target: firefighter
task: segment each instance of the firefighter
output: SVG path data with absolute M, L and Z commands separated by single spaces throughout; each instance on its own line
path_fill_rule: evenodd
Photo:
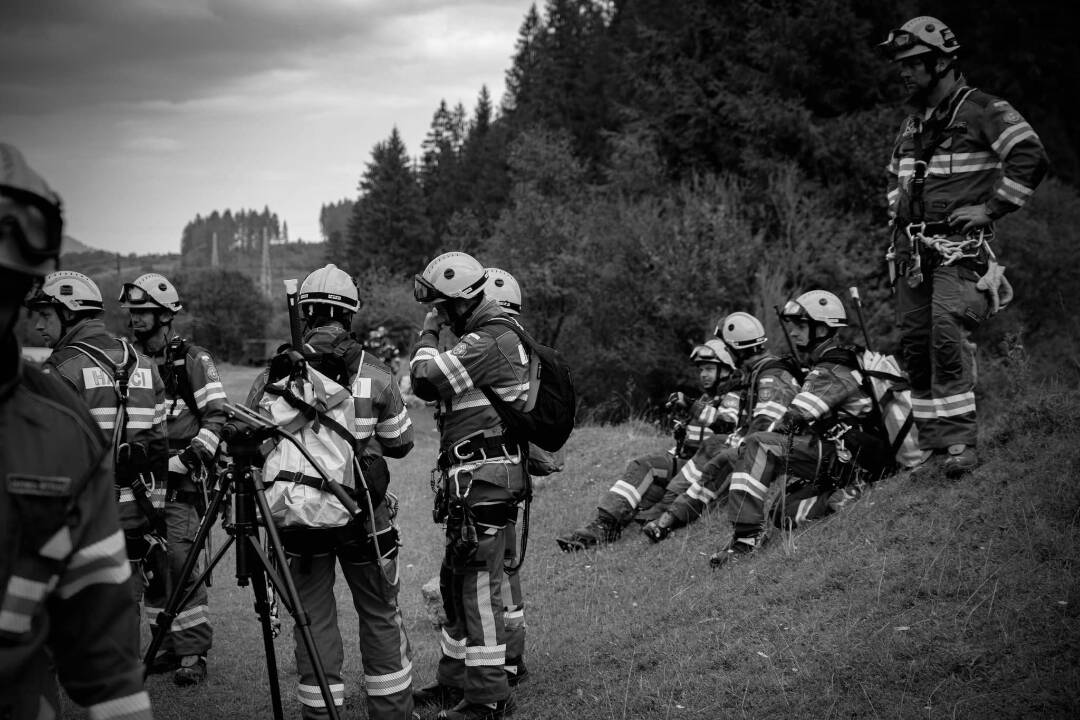
M 85 401 L 102 432 L 114 459 L 120 524 L 125 533 L 129 560 L 135 577 L 133 589 L 137 601 L 141 601 L 148 573 L 159 574 L 165 570 L 157 561 L 164 554 L 166 533 L 163 513 L 168 456 L 165 429 L 164 387 L 155 365 L 128 343 L 113 336 L 104 328 L 102 295 L 96 284 L 87 276 L 73 271 L 58 271 L 48 274 L 27 298 L 26 305 L 37 318 L 36 329 L 53 352 L 43 365 L 43 372 L 57 374 Z
M 504 624 L 507 638 L 506 663 L 504 667 L 510 686 L 516 686 L 527 676 L 528 671 L 524 662 L 524 653 L 526 634 L 523 593 L 521 584 L 517 524 L 519 513 L 516 509 L 508 519 L 506 527 L 506 545 L 502 594 L 504 605 Z M 499 268 L 489 267 L 487 271 L 488 278 L 484 291 L 487 297 L 495 300 L 507 314 L 516 319 L 522 310 L 522 295 L 519 283 L 512 274 Z M 536 460 L 535 455 L 547 452 L 533 446 L 530 450 L 530 461 Z
M 894 241 L 887 255 L 893 264 L 902 363 L 910 378 L 914 416 L 922 449 L 932 451 L 948 477 L 960 477 L 977 466 L 977 430 L 974 388 L 974 359 L 968 337 L 982 321 L 1008 303 L 1012 293 L 991 245 L 994 221 L 1024 206 L 1044 176 L 1048 161 L 1040 139 L 1028 122 L 1006 101 L 969 86 L 958 65 L 960 45 L 951 30 L 937 18 L 922 15 L 893 30 L 881 48 L 899 67 L 899 74 L 910 94 L 907 116 L 894 143 L 888 169 L 888 206 Z
M 564 552 L 578 551 L 616 540 L 633 520 L 645 525 L 658 519 L 670 503 L 699 478 L 704 459 L 715 455 L 724 445 L 737 417 L 737 395 L 729 392 L 735 365 L 730 353 L 721 341 L 714 339 L 693 348 L 689 359 L 698 367 L 702 396 L 692 401 L 681 392 L 672 393 L 667 405 L 687 411 L 687 421 L 676 424 L 676 447 L 669 452 L 637 457 L 628 463 L 622 476 L 601 498 L 596 514 L 586 525 L 556 538 L 556 542 Z
M 124 285 L 119 299 L 122 307 L 128 310 L 137 348 L 156 362 L 166 390 L 165 402 L 169 459 L 165 509 L 169 562 L 172 581 L 178 581 L 187 557 L 192 550 L 200 521 L 199 508 L 205 509 L 205 478 L 213 466 L 219 443 L 219 432 L 225 420 L 224 404 L 227 400 L 216 366 L 209 352 L 177 335 L 171 326 L 182 306 L 177 289 L 168 279 L 157 273 L 147 273 Z M 152 661 L 151 672 L 173 672 L 174 683 L 181 686 L 198 685 L 205 680 L 207 672 L 207 654 L 212 645 L 212 628 L 209 621 L 206 587 L 200 583 L 173 621 L 158 657 Z M 148 588 L 145 611 L 153 621 L 164 608 L 167 598 L 161 590 Z M 184 592 L 190 589 L 201 572 L 201 561 L 197 561 L 184 585 Z
M 734 429 L 720 450 L 706 459 L 688 487 L 672 501 L 658 519 L 647 524 L 642 530 L 654 541 L 665 540 L 673 529 L 684 526 L 697 519 L 709 504 L 727 495 L 728 482 L 734 465 L 738 458 L 743 439 L 750 434 L 764 430 L 780 419 L 799 389 L 796 376 L 800 371 L 793 358 L 780 358 L 768 351 L 764 326 L 755 316 L 744 312 L 735 312 L 722 319 L 716 328 L 716 334 L 730 350 L 741 372 L 740 393 L 734 403 L 738 413 Z
M 774 480 L 794 475 L 817 496 L 823 489 L 855 487 L 866 478 L 876 478 L 891 464 L 888 445 L 881 440 L 880 428 L 871 427 L 873 400 L 864 390 L 853 350 L 839 345 L 839 329 L 847 325 L 847 314 L 838 296 L 826 291 L 812 290 L 785 304 L 782 316 L 795 346 L 812 368 L 774 428 L 749 434 L 731 473 L 728 509 L 734 535 L 724 548 L 709 559 L 712 567 L 720 567 L 734 558 L 749 557 L 763 542 L 766 497 Z M 825 514 L 830 509 L 813 502 L 803 504 L 804 492 L 789 506 L 788 489 L 782 489 L 785 512 L 782 519 L 790 525 Z
M 0 718 L 55 718 L 60 711 L 56 677 L 72 700 L 87 708 L 92 718 L 151 719 L 150 699 L 143 688 L 136 607 L 129 590 L 130 572 L 114 499 L 112 459 L 83 402 L 54 374 L 48 375 L 22 362 L 14 329 L 20 306 L 35 280 L 56 269 L 63 235 L 60 199 L 13 146 L 0 142 L 0 427 L 4 428 L 0 460 L 0 534 Z
M 410 363 L 414 393 L 423 400 L 438 401 L 439 452 L 435 519 L 446 524 L 447 544 L 440 572 L 440 587 L 448 621 L 441 631 L 441 652 L 436 683 L 413 694 L 419 704 L 442 703 L 441 719 L 470 720 L 505 717 L 514 707 L 506 672 L 507 637 L 502 592 L 508 526 L 527 490 L 526 451 L 509 437 L 498 413 L 483 391 L 487 388 L 516 409 L 523 409 L 529 390 L 527 350 L 511 328 L 491 320 L 506 316 L 501 305 L 485 296 L 486 270 L 476 259 L 462 252 L 449 252 L 434 258 L 414 281 L 415 300 L 430 306 Z M 447 327 L 458 340 L 450 350 L 441 353 L 437 348 L 441 328 Z
M 354 398 L 356 439 L 362 446 L 359 462 L 371 500 L 363 493 L 356 493 L 357 503 L 371 515 L 340 528 L 320 529 L 293 526 L 279 530 L 303 609 L 310 618 L 310 626 L 336 706 L 343 706 L 345 688 L 342 673 L 344 648 L 337 620 L 338 612 L 334 591 L 335 564 L 339 564 L 359 617 L 359 633 L 368 718 L 412 718 L 412 651 L 398 603 L 398 529 L 394 521 L 397 511 L 396 498 L 388 491 L 390 476 L 385 457 L 402 458 L 413 448 L 413 426 L 389 367 L 378 355 L 369 351 L 348 331 L 360 303 L 357 288 L 349 274 L 331 264 L 310 273 L 300 287 L 298 303 L 304 322 L 303 340 L 310 364 L 325 375 L 340 373 L 341 384 L 352 388 Z M 328 717 L 313 666 L 298 630 L 294 634 L 294 651 L 298 672 L 298 695 L 304 720 Z M 257 408 L 267 379 L 264 372 L 249 395 L 248 405 Z

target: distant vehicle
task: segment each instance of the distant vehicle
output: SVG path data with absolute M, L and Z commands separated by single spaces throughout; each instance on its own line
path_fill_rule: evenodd
M 47 347 L 27 346 L 21 347 L 22 357 L 25 361 L 40 365 L 51 355 L 52 349 Z

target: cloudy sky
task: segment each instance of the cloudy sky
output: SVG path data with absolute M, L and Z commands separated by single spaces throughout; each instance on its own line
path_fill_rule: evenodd
M 0 139 L 15 144 L 64 199 L 68 234 L 94 247 L 125 252 L 178 252 L 182 227 L 197 214 L 267 206 L 288 224 L 291 239 L 319 240 L 318 216 L 321 204 L 353 197 L 372 148 L 397 126 L 411 155 L 417 155 L 440 99 L 463 103 L 471 114 L 482 84 L 500 101 L 519 29 L 532 0 L 6 0 L 0 30 Z

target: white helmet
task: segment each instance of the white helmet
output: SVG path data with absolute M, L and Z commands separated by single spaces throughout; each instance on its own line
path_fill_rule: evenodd
M 302 309 L 305 305 L 324 304 L 342 308 L 350 312 L 356 312 L 360 306 L 357 288 L 350 275 L 333 264 L 329 264 L 316 270 L 309 274 L 302 283 L 299 294 L 298 303 Z
M 716 327 L 715 333 L 726 345 L 734 350 L 743 350 L 764 345 L 767 341 L 764 326 L 757 318 L 747 312 L 734 312 L 724 318 Z
M 59 196 L 51 190 L 39 174 L 29 167 L 19 150 L 7 143 L 0 143 L 0 267 L 33 276 L 41 277 L 57 268 L 63 236 L 61 202 Z
M 471 299 L 483 294 L 487 273 L 483 265 L 470 255 L 460 252 L 447 252 L 430 261 L 423 273 L 414 277 L 414 296 L 417 301 L 423 303 L 436 303 L 456 299 Z
M 847 323 L 847 316 L 843 305 L 839 298 L 831 292 L 820 290 L 811 290 L 786 303 L 781 316 L 786 319 L 807 319 L 834 328 L 845 327 Z
M 484 290 L 485 296 L 494 299 L 510 314 L 517 315 L 521 312 L 522 300 L 520 286 L 516 279 L 507 271 L 493 267 L 486 270 L 488 278 Z
M 690 358 L 695 364 L 712 363 L 725 366 L 733 371 L 736 369 L 735 362 L 730 353 L 726 345 L 721 341 L 717 339 L 710 339 L 703 344 L 695 347 L 691 353 Z
M 182 307 L 177 289 L 169 280 L 159 273 L 146 273 L 130 283 L 124 283 L 119 300 L 122 307 L 130 310 L 163 309 L 176 313 L 180 311 Z
M 49 305 L 60 305 L 73 312 L 101 312 L 103 308 L 103 298 L 98 286 L 86 275 L 72 271 L 55 271 L 45 277 L 40 286 L 34 289 L 26 300 L 26 306 L 31 308 Z
M 954 55 L 959 50 L 960 46 L 953 33 L 942 21 L 930 16 L 919 16 L 908 21 L 899 28 L 892 30 L 886 40 L 878 45 L 895 61 L 928 53 L 936 52 L 949 56 Z

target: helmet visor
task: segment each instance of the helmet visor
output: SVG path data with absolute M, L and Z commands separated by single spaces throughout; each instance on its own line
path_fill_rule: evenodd
M 800 322 L 804 323 L 810 321 L 810 316 L 803 306 L 793 300 L 789 300 L 785 305 L 781 313 L 782 319 L 787 322 Z
M 24 306 L 29 309 L 35 309 L 51 305 L 55 302 L 55 299 L 46 293 L 43 288 L 41 281 L 35 283 L 33 287 L 24 300 Z
M 912 33 L 903 29 L 891 30 L 887 39 L 879 46 L 886 55 L 896 60 L 925 52 L 930 52 L 931 48 L 927 47 L 925 43 Z
M 59 207 L 51 204 L 34 194 L 6 186 L 0 186 L 0 236 L 14 238 L 22 254 L 33 263 L 58 257 L 62 241 L 62 225 Z
M 125 283 L 119 297 L 119 302 L 124 305 L 141 305 L 154 304 L 148 293 L 142 288 L 131 283 Z
M 448 301 L 451 298 L 440 291 L 424 278 L 418 274 L 414 276 L 414 297 L 418 302 L 426 304 Z

